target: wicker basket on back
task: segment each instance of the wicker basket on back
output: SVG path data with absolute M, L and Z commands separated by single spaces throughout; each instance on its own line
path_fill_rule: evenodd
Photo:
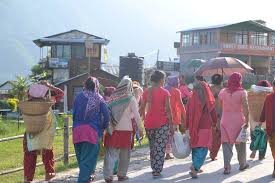
M 248 97 L 249 111 L 250 115 L 255 122 L 259 122 L 260 121 L 260 117 L 262 110 L 264 104 L 265 98 L 268 93 L 266 92 L 248 92 Z
M 27 134 L 28 133 L 38 133 L 42 131 L 46 126 L 48 122 L 48 114 L 50 111 L 51 107 L 54 103 L 50 101 L 23 101 L 19 103 L 19 107 L 22 113 L 25 126 Z

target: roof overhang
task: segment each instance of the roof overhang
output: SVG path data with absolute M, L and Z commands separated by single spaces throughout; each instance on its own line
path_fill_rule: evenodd
M 49 46 L 60 44 L 66 45 L 67 43 L 68 45 L 75 44 L 84 44 L 86 40 L 87 39 L 69 39 L 53 38 L 40 38 L 42 39 L 37 39 L 33 41 L 38 47 Z M 105 39 L 100 39 L 94 38 L 92 39 L 93 43 L 97 44 L 101 44 L 106 45 L 109 43 L 109 40 Z
M 248 20 L 250 21 L 237 22 L 239 23 L 226 24 L 211 26 L 205 27 L 193 28 L 180 31 L 176 32 L 178 33 L 187 32 L 197 31 L 201 31 L 215 29 L 223 29 L 232 30 L 247 31 L 264 32 L 275 32 L 275 30 L 272 29 L 264 25 L 252 20 Z

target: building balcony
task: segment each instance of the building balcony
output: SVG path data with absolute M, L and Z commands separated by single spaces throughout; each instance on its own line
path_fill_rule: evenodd
M 211 52 L 217 52 L 227 54 L 235 54 L 246 55 L 265 56 L 275 56 L 275 46 L 254 45 L 246 45 L 231 43 L 218 43 L 220 44 L 204 45 L 195 45 L 184 47 L 180 47 L 179 49 L 180 54 L 196 53 Z
M 67 69 L 68 67 L 69 59 L 63 58 L 51 58 L 48 57 L 44 58 L 40 60 L 40 64 L 42 65 L 42 68 L 57 69 Z

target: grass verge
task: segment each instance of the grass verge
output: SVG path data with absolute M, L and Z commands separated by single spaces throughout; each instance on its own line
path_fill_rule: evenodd
M 21 167 L 23 166 L 23 152 L 22 139 L 18 139 L 16 140 L 4 142 L 0 142 L 0 159 L 1 157 L 0 166 L 0 171 L 8 170 L 11 169 Z M 18 125 L 15 120 L 4 120 L 0 118 L 0 138 L 10 137 L 13 136 L 20 135 L 24 133 L 24 125 L 20 122 L 18 130 Z M 54 153 L 56 158 L 63 155 L 63 129 L 57 132 L 54 142 Z M 0 183 L 13 183 L 22 182 L 23 178 L 23 171 L 18 172 L 6 175 L 0 176 Z M 55 168 L 57 173 L 60 172 L 65 171 L 69 169 L 78 167 L 77 162 L 75 157 L 71 157 L 69 161 L 69 166 L 67 167 L 64 166 L 62 161 L 57 162 Z M 35 179 L 44 179 L 44 168 L 45 167 L 41 166 L 36 168 Z M 74 155 L 74 149 L 72 141 L 72 137 L 70 134 L 69 145 L 69 153 Z M 145 147 L 148 143 L 147 137 L 142 141 L 141 145 L 135 144 L 136 148 L 140 148 Z M 58 117 L 58 127 L 62 127 L 63 123 L 64 117 Z M 102 159 L 104 154 L 104 148 L 101 148 L 99 158 Z M 41 156 L 38 156 L 37 162 L 41 162 Z

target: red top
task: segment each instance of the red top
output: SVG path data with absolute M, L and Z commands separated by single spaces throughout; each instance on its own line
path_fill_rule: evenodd
M 145 121 L 144 124 L 145 128 L 150 129 L 155 128 L 159 128 L 165 124 L 168 123 L 168 118 L 166 112 L 165 106 L 166 98 L 170 96 L 169 91 L 161 87 L 156 88 L 155 86 L 152 90 L 152 96 L 150 108 L 147 112 L 145 117 Z M 143 99 L 145 103 L 147 103 L 148 89 L 146 89 L 143 94 Z
M 176 88 L 172 88 L 170 91 L 171 96 L 170 99 L 172 114 L 173 118 L 173 122 L 175 125 L 179 125 L 181 122 L 181 114 L 183 114 L 185 116 L 186 113 L 185 108 L 182 102 L 180 90 Z
M 56 103 L 60 102 L 60 101 L 63 97 L 64 96 L 64 92 L 60 89 L 58 88 L 54 88 L 56 89 L 52 90 L 53 92 L 52 97 L 54 98 Z
M 275 93 L 271 93 L 266 96 L 263 108 L 261 113 L 260 122 L 266 122 L 266 130 L 268 135 L 272 135 L 273 132 L 275 132 Z

